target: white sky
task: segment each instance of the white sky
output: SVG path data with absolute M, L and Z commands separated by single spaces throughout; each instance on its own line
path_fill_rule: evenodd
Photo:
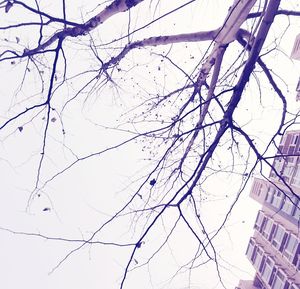
M 24 118 L 0 132 L 0 170 L 1 174 L 0 207 L 0 227 L 22 232 L 39 233 L 48 236 L 74 239 L 87 238 L 94 231 L 125 202 L 141 181 L 140 177 L 148 173 L 153 163 L 143 160 L 149 155 L 141 150 L 144 143 L 133 143 L 81 163 L 49 183 L 42 192 L 41 197 L 31 200 L 29 210 L 25 210 L 35 181 L 37 164 L 40 152 L 44 113 L 40 113 L 35 120 L 30 122 L 32 114 Z M 101 125 L 114 126 L 119 115 L 128 110 L 137 101 L 131 95 L 138 93 L 143 96 L 143 90 L 160 91 L 180 81 L 181 74 L 172 73 L 167 66 L 165 72 L 154 70 L 160 62 L 152 62 L 148 52 L 140 51 L 127 57 L 119 66 L 124 70 L 135 62 L 144 64 L 116 77 L 122 88 L 118 91 L 111 86 L 85 99 L 86 95 L 69 105 L 62 116 L 67 135 L 63 147 L 60 122 L 55 111 L 51 116 L 57 119 L 52 122 L 47 147 L 46 166 L 41 175 L 42 180 L 47 179 L 75 157 L 68 147 L 79 156 L 104 149 L 125 139 L 129 135 L 117 131 L 104 129 Z M 71 289 L 117 288 L 131 250 L 112 246 L 88 245 L 72 255 L 54 273 L 48 274 L 78 243 L 42 239 L 37 237 L 14 234 L 0 229 L 0 287 L 8 289 L 22 288 Z M 129 273 L 125 288 L 154 288 L 175 289 L 192 288 L 218 289 L 222 287 L 216 276 L 215 266 L 212 262 L 193 271 L 190 284 L 188 274 L 179 273 L 171 280 L 178 267 L 192 258 L 197 244 L 181 222 L 177 226 L 175 236 L 148 265 L 138 268 L 161 242 L 177 215 L 176 210 L 171 211 L 157 224 L 156 233 L 151 234 L 135 257 L 137 269 Z M 248 198 L 250 182 L 224 229 L 214 241 L 220 260 L 222 276 L 227 288 L 234 288 L 239 279 L 251 278 L 253 270 L 244 255 L 258 207 L 256 203 Z M 232 1 L 201 1 L 155 24 L 134 36 L 134 40 L 151 36 L 214 29 L 221 24 Z M 237 116 L 245 125 L 245 129 L 255 136 L 258 147 L 263 147 L 278 119 L 280 104 L 272 93 L 264 95 L 270 90 L 264 78 L 259 81 L 263 88 L 262 109 L 258 107 L 259 97 L 255 80 L 251 80 L 247 95 L 240 105 Z M 235 196 L 234 192 L 240 185 L 239 176 L 218 173 L 202 187 L 210 193 L 201 205 L 202 218 L 210 233 L 216 229 Z M 27 85 L 12 98 L 18 88 L 15 84 L 21 77 L 22 71 L 9 63 L 1 62 L 2 82 L 0 89 L 0 121 L 20 110 L 23 104 L 35 99 L 34 92 L 40 89 L 32 86 L 39 82 L 34 75 L 29 75 Z M 294 90 L 300 73 L 299 64 L 286 59 L 290 53 L 297 30 L 296 24 L 292 23 L 281 44 L 281 51 L 273 58 L 268 57 L 268 65 L 285 80 L 289 92 L 290 110 L 298 111 L 299 107 L 294 101 L 295 95 Z M 131 216 L 114 223 L 101 234 L 100 240 L 120 242 L 134 242 L 137 232 L 142 229 L 134 225 L 137 220 Z M 70 40 L 66 51 L 70 75 L 85 67 L 95 68 L 97 64 L 91 63 L 89 54 L 79 50 L 86 47 L 76 40 Z M 183 1 L 172 1 L 172 7 L 154 0 L 151 7 L 145 5 L 137 8 L 132 15 L 131 28 L 139 27 L 153 16 L 162 14 Z M 99 41 L 106 42 L 127 31 L 128 13 L 108 21 L 92 35 Z M 202 55 L 208 45 L 192 44 L 185 51 L 182 45 L 175 46 L 170 55 L 178 61 L 190 54 L 186 67 L 192 69 L 194 58 Z M 66 1 L 70 20 L 88 19 L 94 13 L 86 14 L 96 7 L 93 0 L 77 3 L 81 9 L 71 1 Z M 76 79 L 66 88 L 61 89 L 53 102 L 58 108 L 88 78 L 84 75 L 80 80 Z M 7 25 L 11 14 L 6 14 L 1 10 L 0 25 Z M 31 43 L 31 33 L 19 36 L 26 46 Z M 287 19 L 281 15 L 281 23 L 275 25 L 274 33 L 287 23 Z M 41 5 L 54 12 L 52 5 L 41 0 Z M 1 39 L 8 38 L 12 40 L 16 35 L 4 33 Z M 156 53 L 167 51 L 166 47 L 150 50 Z M 168 107 L 162 117 L 172 115 Z M 21 134 L 16 127 L 21 125 L 25 128 Z M 230 61 L 234 55 L 228 55 L 224 62 Z M 222 153 L 223 147 L 217 157 L 224 161 Z M 12 10 L 17 16 L 26 19 L 27 15 L 20 15 Z M 296 1 L 290 2 L 291 7 L 296 7 Z M 46 206 L 52 209 L 44 213 Z M 121 80 L 126 75 L 126 81 Z M 135 78 L 130 80 L 132 74 Z

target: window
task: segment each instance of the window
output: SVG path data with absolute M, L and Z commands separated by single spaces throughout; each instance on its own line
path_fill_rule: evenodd
M 255 247 L 255 243 L 253 239 L 250 239 L 247 249 L 246 254 L 249 260 L 252 260 Z
M 291 55 L 292 58 L 297 59 L 298 59 L 300 55 L 299 54 L 299 50 L 300 40 L 298 36 L 299 35 L 297 35 L 295 40 Z
M 296 237 L 292 234 L 290 234 L 287 239 L 285 244 L 283 253 L 287 258 L 289 260 L 295 265 L 296 265 L 297 259 L 297 252 L 299 243 Z
M 282 192 L 278 190 L 276 190 L 273 197 L 272 204 L 275 208 L 280 209 L 281 209 L 282 205 L 283 205 L 283 202 L 284 196 Z
M 300 187 L 300 168 L 299 163 L 295 169 L 295 173 L 293 178 L 291 184 L 295 186 Z
M 266 289 L 263 283 L 259 278 L 257 275 L 256 275 L 253 281 L 253 284 L 255 288 L 264 289 Z
M 258 270 L 261 274 L 264 269 L 266 260 L 267 257 L 263 255 L 259 266 L 258 269 Z
M 288 163 L 292 163 L 294 168 L 297 160 L 297 157 L 293 156 L 291 156 L 286 158 Z
M 296 167 L 292 165 L 288 165 L 284 167 L 283 171 L 283 175 L 289 177 L 291 177 L 293 174 L 295 168 Z
M 273 199 L 274 190 L 271 186 L 270 188 L 269 186 L 268 191 L 266 195 L 265 201 L 268 203 L 272 203 Z
M 267 219 L 266 217 L 266 220 L 263 225 L 261 232 L 262 235 L 268 240 L 270 239 L 274 230 L 273 221 L 271 219 Z
M 294 145 L 290 145 L 288 149 L 288 153 L 289 155 L 293 155 L 295 150 L 295 146 Z
M 259 184 L 257 189 L 256 192 L 256 193 L 259 197 L 262 191 L 262 184 Z
M 262 211 L 259 211 L 257 215 L 256 220 L 254 226 L 255 229 L 259 231 L 261 230 L 263 224 L 264 218 L 264 213 L 263 215 Z
M 295 206 L 294 214 L 293 212 L 293 217 L 298 223 L 300 220 L 300 208 L 299 207 L 300 203 L 299 202 L 297 206 Z
M 257 249 L 253 256 L 253 265 L 256 269 L 260 271 L 262 263 L 263 254 L 263 250 L 259 247 L 257 247 Z
M 271 276 L 273 271 L 275 262 L 274 261 L 272 258 L 268 257 L 265 262 L 263 266 L 262 273 L 262 278 L 267 284 L 271 280 Z
M 284 240 L 287 236 L 283 227 L 279 225 L 277 225 L 275 230 L 274 233 L 272 241 L 272 245 L 280 251 L 282 251 L 283 248 Z
M 273 165 L 277 173 L 280 174 L 281 171 L 283 167 L 284 163 L 285 162 L 280 159 L 282 158 L 278 159 L 275 160 Z M 276 177 L 277 179 L 277 176 L 275 172 L 275 170 L 273 173 Z
M 258 195 L 259 197 L 262 191 L 263 184 L 261 183 L 257 180 L 255 180 L 252 187 L 251 192 L 252 193 Z
M 291 289 L 291 288 L 292 284 L 291 286 L 292 281 L 288 280 L 286 280 L 284 287 L 284 289 Z
M 299 136 L 298 135 L 294 135 L 293 140 L 293 144 L 296 145 L 298 141 Z
M 295 197 L 290 196 L 286 196 L 284 200 L 283 206 L 282 207 L 282 211 L 291 216 L 293 215 L 295 209 L 295 205 L 297 201 L 296 201 Z
M 272 289 L 284 289 L 285 283 L 286 283 L 286 279 L 287 279 L 285 274 L 281 270 L 277 270 L 276 274 L 275 274 L 272 286 Z

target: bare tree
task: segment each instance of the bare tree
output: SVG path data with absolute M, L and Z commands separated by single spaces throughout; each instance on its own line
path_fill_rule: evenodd
M 67 249 L 52 268 L 52 272 L 69 262 L 69 258 L 88 248 L 99 248 L 109 256 L 114 249 L 120 257 L 120 267 L 115 277 L 118 281 L 116 288 L 130 288 L 138 276 L 148 276 L 148 280 L 167 254 L 173 261 L 168 269 L 164 268 L 166 282 L 152 287 L 173 286 L 181 276 L 186 287 L 192 287 L 194 274 L 204 265 L 213 266 L 218 277 L 218 282 L 226 289 L 226 271 L 229 267 L 217 246 L 231 214 L 255 169 L 265 174 L 264 167 L 271 168 L 277 141 L 286 129 L 297 123 L 298 114 L 293 101 L 288 101 L 289 81 L 274 60 L 292 66 L 291 61 L 281 46 L 288 38 L 299 13 L 296 3 L 276 0 L 257 1 L 235 0 L 229 8 L 224 1 L 168 1 L 118 0 L 95 3 L 52 1 L 1 1 L 1 35 L 0 58 L 2 75 L 0 132 L 2 145 L 1 160 L 4 178 L 11 184 L 10 175 L 18 175 L 21 180 L 16 181 L 22 194 L 23 204 L 28 214 L 52 212 L 62 220 L 59 201 L 65 193 L 68 200 L 67 208 L 74 214 L 72 190 L 81 183 L 79 172 L 97 176 L 92 185 L 96 194 L 101 195 L 93 207 L 97 215 L 82 231 L 80 236 L 67 237 L 62 233 L 54 237 L 44 231 L 35 232 L 12 228 L 10 222 L 1 224 L 6 232 L 61 242 Z M 139 167 L 138 171 L 127 180 L 116 197 L 117 186 L 107 189 L 106 185 L 118 180 L 106 181 L 107 175 L 101 164 L 111 162 L 110 158 L 127 155 L 128 168 Z M 208 203 L 221 197 L 225 199 L 221 216 L 213 226 L 207 216 Z M 229 195 L 225 192 L 214 195 L 212 183 L 221 181 L 233 177 L 237 185 L 232 187 Z M 213 22 L 218 23 L 215 29 L 207 30 L 204 16 L 211 17 L 211 8 L 223 7 Z M 144 161 L 135 164 L 136 156 Z M 132 164 L 128 161 L 132 153 Z M 186 250 L 185 257 L 179 257 Z

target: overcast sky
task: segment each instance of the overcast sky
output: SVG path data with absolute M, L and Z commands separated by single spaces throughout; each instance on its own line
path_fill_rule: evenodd
M 76 240 L 87 239 L 126 202 L 152 168 L 153 162 L 148 159 L 163 152 L 161 147 L 154 151 L 144 149 L 148 141 L 130 143 L 101 155 L 81 162 L 49 182 L 38 194 L 32 194 L 36 182 L 37 166 L 40 155 L 45 113 L 42 111 L 38 114 L 31 113 L 0 132 L 0 170 L 1 174 L 0 203 L 0 287 L 8 289 L 22 288 L 71 289 L 117 288 L 131 251 L 128 246 L 87 244 L 60 264 L 69 253 L 80 246 L 83 242 L 56 240 L 50 238 L 60 238 Z M 62 127 L 57 111 L 52 111 L 45 163 L 40 177 L 43 182 L 50 178 L 78 156 L 82 156 L 114 146 L 128 138 L 128 133 L 105 127 L 116 127 L 121 120 L 126 118 L 132 106 L 138 103 L 132 95 L 142 95 L 146 91 L 161 91 L 176 84 L 181 76 L 159 62 L 152 62 L 151 53 L 166 53 L 170 46 L 143 51 L 129 56 L 119 66 L 123 69 L 116 78 L 119 88 L 109 85 L 91 95 L 84 91 L 79 99 L 69 104 L 62 115 L 66 137 L 62 136 Z M 134 258 L 134 269 L 129 273 L 125 288 L 204 289 L 218 289 L 223 288 L 218 279 L 214 262 L 203 264 L 188 274 L 188 266 L 183 267 L 194 255 L 198 245 L 180 221 L 176 227 L 174 237 L 170 238 L 159 254 L 152 256 L 166 236 L 179 212 L 171 209 L 154 229 Z M 239 279 L 251 279 L 254 271 L 245 257 L 245 252 L 259 205 L 247 197 L 251 186 L 251 180 L 221 233 L 214 240 L 224 284 L 229 288 L 234 288 Z M 196 1 L 196 2 L 134 35 L 134 40 L 152 36 L 195 31 L 215 29 L 221 25 L 232 1 Z M 263 148 L 279 120 L 280 105 L 270 89 L 268 96 L 268 83 L 258 77 L 251 80 L 237 116 L 250 133 L 254 132 L 258 147 Z M 212 176 L 199 190 L 202 219 L 209 233 L 213 234 L 222 221 L 241 184 L 241 176 L 224 172 Z M 0 62 L 2 81 L 0 89 L 0 105 L 1 121 L 19 111 L 24 103 L 36 100 L 35 93 L 40 85 L 36 75 L 28 75 L 23 88 L 15 85 L 22 77 L 22 69 L 10 63 Z M 300 106 L 294 101 L 296 84 L 300 75 L 299 63 L 288 60 L 297 31 L 297 25 L 293 21 L 281 42 L 280 50 L 275 57 L 268 58 L 268 64 L 283 78 L 280 82 L 290 102 L 290 110 L 297 112 Z M 94 241 L 114 242 L 123 244 L 134 243 L 138 234 L 144 229 L 138 226 L 138 218 L 129 214 L 112 223 Z M 70 77 L 78 72 L 79 68 L 94 69 L 98 64 L 91 63 L 92 55 L 85 50 L 88 40 L 81 38 L 69 40 L 65 49 Z M 152 1 L 151 6 L 143 5 L 131 14 L 131 30 L 179 5 L 183 1 L 172 1 L 172 8 L 161 1 Z M 109 20 L 93 34 L 96 40 L 104 43 L 126 33 L 128 28 L 128 12 Z M 92 1 L 81 1 L 78 5 L 66 0 L 69 20 L 89 19 L 100 8 Z M 173 46 L 170 55 L 176 61 L 188 57 L 190 61 L 201 57 L 207 48 L 207 44 L 190 44 L 185 50 L 183 44 Z M 75 78 L 60 90 L 53 104 L 61 110 L 65 101 L 72 96 L 88 78 L 86 74 L 79 79 Z M 10 43 L 17 36 L 24 45 L 31 45 L 31 31 L 27 29 L 17 34 L 4 32 L 1 41 Z M 7 15 L 1 9 L 0 26 L 8 25 L 14 17 L 32 20 L 30 16 L 13 7 Z M 60 1 L 48 3 L 41 2 L 41 7 L 55 14 Z M 270 34 L 270 38 L 278 30 L 288 26 L 287 18 L 282 17 L 281 24 L 276 24 Z M 227 150 L 225 144 L 218 152 L 216 161 L 225 161 L 226 157 L 222 152 Z M 264 95 L 259 108 L 260 99 L 257 82 L 263 87 Z M 168 107 L 162 114 L 166 119 L 171 112 Z M 225 61 L 230 61 L 235 55 L 227 55 Z M 144 129 L 150 128 L 154 125 L 149 122 Z M 133 203 L 131 210 L 137 209 L 137 203 Z M 295 1 L 290 3 L 291 7 L 297 8 Z M 141 67 L 132 65 L 132 63 L 142 63 Z M 49 237 L 48 241 L 37 234 Z M 237 157 L 237 169 L 241 160 Z M 141 266 L 150 258 L 150 263 Z M 194 67 L 192 62 L 186 66 Z M 269 49 L 274 49 L 271 42 Z

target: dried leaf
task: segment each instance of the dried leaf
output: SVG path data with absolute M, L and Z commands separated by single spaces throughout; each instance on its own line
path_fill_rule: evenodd
M 156 180 L 154 179 L 153 178 L 150 182 L 150 185 L 153 186 L 156 184 Z
M 20 42 L 20 38 L 18 37 L 16 37 L 16 42 L 19 43 Z
M 42 210 L 45 212 L 45 211 L 49 211 L 52 210 L 48 207 L 46 207 Z
M 51 119 L 51 122 L 55 122 L 56 120 L 55 116 L 54 118 L 53 116 Z
M 23 127 L 21 126 L 17 128 L 19 129 L 18 130 L 21 132 L 23 131 Z
M 8 13 L 11 8 L 12 8 L 13 4 L 12 2 L 8 1 L 5 7 L 5 12 Z

